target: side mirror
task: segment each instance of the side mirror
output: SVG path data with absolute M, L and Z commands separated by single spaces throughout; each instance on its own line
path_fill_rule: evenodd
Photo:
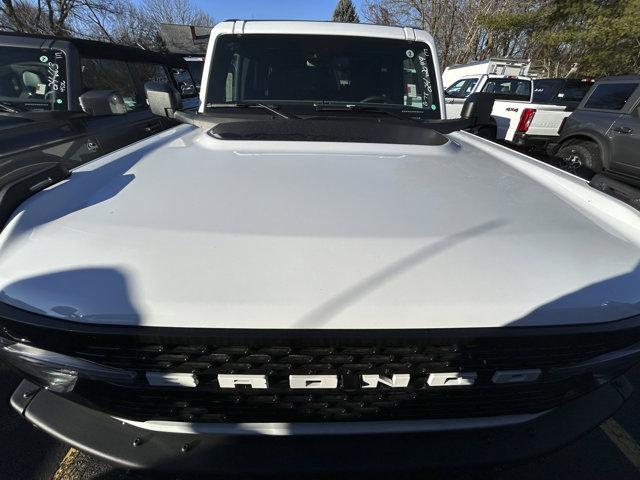
M 162 82 L 146 82 L 144 87 L 147 99 L 150 109 L 155 115 L 164 116 L 169 118 L 173 118 L 176 111 L 182 109 L 182 102 L 180 94 L 170 83 Z
M 126 105 L 122 97 L 118 92 L 109 90 L 91 90 L 79 96 L 79 100 L 82 110 L 86 113 L 93 116 L 118 115 L 127 113 Z
M 464 104 L 461 113 L 461 118 L 468 120 L 473 122 L 473 126 L 487 125 L 491 123 L 491 114 L 493 109 L 495 98 L 493 94 L 485 92 L 477 92 L 469 95 Z

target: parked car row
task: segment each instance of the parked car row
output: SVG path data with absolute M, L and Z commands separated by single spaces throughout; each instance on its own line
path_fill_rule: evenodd
M 37 161 L 62 160 L 66 168 L 73 167 L 175 125 L 174 120 L 155 116 L 149 110 L 144 91 L 146 81 L 170 82 L 180 93 L 187 107 L 197 108 L 199 85 L 202 77 L 203 57 L 194 55 L 161 54 L 136 48 L 86 40 L 5 33 L 0 36 L 0 129 L 4 138 L 0 148 L 0 175 Z M 492 58 L 485 61 L 449 67 L 443 72 L 445 108 L 448 119 L 459 117 L 465 101 L 474 92 L 491 92 L 495 98 L 492 114 L 493 125 L 483 127 L 478 134 L 515 146 L 545 150 L 562 160 L 565 167 L 574 171 L 598 172 L 605 171 L 633 183 L 640 183 L 640 164 L 628 153 L 638 148 L 639 134 L 638 102 L 640 77 L 634 76 L 603 79 L 595 84 L 593 79 L 532 79 L 527 76 L 530 65 L 528 61 Z M 114 92 L 122 97 L 125 107 L 122 111 L 95 108 L 109 104 L 109 95 Z
M 185 59 L 177 55 L 162 54 L 135 48 L 94 41 L 44 36 L 3 33 L 0 37 L 0 146 L 0 176 L 23 166 L 44 161 L 61 161 L 65 167 L 71 168 L 175 125 L 174 120 L 154 116 L 148 108 L 143 85 L 149 81 L 169 82 L 180 91 L 186 107 L 196 108 L 198 103 L 196 88 Z M 122 100 L 123 108 L 114 108 L 116 95 Z
M 501 64 L 504 71 L 508 66 L 522 69 L 518 73 L 524 73 L 524 64 L 517 62 L 511 65 L 505 60 L 500 63 L 495 60 L 484 62 L 474 62 L 468 67 L 458 65 L 457 70 L 445 70 L 451 83 L 444 89 L 447 118 L 458 117 L 463 104 L 470 94 L 477 92 L 493 92 L 495 100 L 492 112 L 494 127 L 482 129 L 481 135 L 510 145 L 546 151 L 550 156 L 560 160 L 563 167 L 573 172 L 589 176 L 603 172 L 610 176 L 631 184 L 640 185 L 640 123 L 640 75 L 609 77 L 596 81 L 590 78 L 574 79 L 551 78 L 545 79 L 532 79 L 526 76 L 479 73 L 478 68 L 497 70 Z M 451 75 L 456 71 L 469 74 L 457 78 Z
M 507 142 L 515 146 L 521 147 L 544 148 L 550 140 L 558 136 L 558 131 L 564 121 L 578 105 L 593 84 L 593 79 L 557 79 L 549 79 L 533 80 L 532 100 L 525 105 L 516 105 L 503 109 L 500 113 L 500 119 L 496 116 L 496 120 L 509 126 L 510 135 L 505 138 Z

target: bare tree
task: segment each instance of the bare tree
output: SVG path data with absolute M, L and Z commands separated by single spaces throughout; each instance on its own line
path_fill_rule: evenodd
M 159 24 L 166 23 L 205 26 L 214 26 L 215 20 L 207 13 L 198 7 L 190 0 L 145 0 L 137 5 L 131 3 L 123 5 L 123 13 L 112 24 L 110 29 L 112 40 L 124 44 L 136 45 L 145 48 L 159 50 L 164 49 L 164 44 L 159 34 Z M 95 32 L 97 37 L 101 37 L 100 32 Z
M 163 42 L 159 35 L 159 23 L 169 23 L 208 26 L 214 25 L 214 19 L 190 0 L 144 0 L 140 3 L 134 3 L 130 0 L 0 0 L 0 29 L 19 32 L 90 38 L 138 46 L 148 49 L 163 49 Z
M 508 56 L 525 56 L 529 47 L 530 29 L 528 23 L 531 19 L 530 11 L 535 10 L 547 0 L 538 0 L 527 2 L 515 2 L 511 0 L 366 0 L 362 9 L 362 15 L 368 22 L 390 25 L 407 25 L 425 29 L 432 34 L 436 43 L 443 66 L 460 63 L 493 55 Z
M 191 0 L 146 0 L 141 3 L 140 8 L 143 13 L 152 21 L 158 23 L 170 23 L 191 25 L 212 26 L 215 20 L 207 13 L 200 8 Z
M 2 0 L 0 7 L 0 29 L 29 33 L 38 33 L 65 36 L 73 35 L 86 36 L 84 32 L 97 28 L 106 31 L 106 27 L 120 11 L 119 5 L 113 1 L 105 0 Z

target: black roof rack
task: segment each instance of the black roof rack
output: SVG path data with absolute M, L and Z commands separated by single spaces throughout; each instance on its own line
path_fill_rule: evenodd
M 70 37 L 64 37 L 36 34 L 28 34 L 12 32 L 0 32 L 0 39 L 6 36 L 28 38 L 33 38 L 58 42 L 67 42 L 74 45 L 81 55 L 111 59 L 126 59 L 132 61 L 159 63 L 168 64 L 183 67 L 184 61 L 180 55 L 158 52 L 135 47 L 106 42 Z

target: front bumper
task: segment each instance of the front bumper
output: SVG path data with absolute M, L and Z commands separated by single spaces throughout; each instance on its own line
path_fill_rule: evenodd
M 226 476 L 320 475 L 334 473 L 348 474 L 417 472 L 423 470 L 465 467 L 511 463 L 542 455 L 564 446 L 595 427 L 614 413 L 631 394 L 632 388 L 624 375 L 582 397 L 577 398 L 524 423 L 489 428 L 431 432 L 354 435 L 277 436 L 230 434 L 194 434 L 157 432 L 136 427 L 105 414 L 74 403 L 23 380 L 11 399 L 12 406 L 30 422 L 59 439 L 89 453 L 126 468 L 186 473 L 213 473 Z

